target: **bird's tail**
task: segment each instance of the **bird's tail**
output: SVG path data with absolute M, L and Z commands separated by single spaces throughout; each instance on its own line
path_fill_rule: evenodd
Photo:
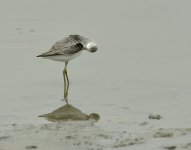
M 43 52 L 42 54 L 35 56 L 38 57 L 45 57 L 45 54 Z

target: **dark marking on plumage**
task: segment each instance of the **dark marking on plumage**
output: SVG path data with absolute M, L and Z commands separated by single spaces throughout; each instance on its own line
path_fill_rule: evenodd
M 79 35 L 68 35 L 78 42 L 81 40 Z
M 80 51 L 84 48 L 82 43 L 78 43 L 75 45 L 70 46 L 72 47 L 67 47 L 69 48 L 65 50 L 63 54 L 57 53 L 52 54 L 44 53 L 41 54 L 35 57 L 47 57 L 52 56 L 65 55 L 69 55 L 74 54 Z
M 63 53 L 70 54 L 74 54 L 82 50 L 83 48 L 83 44 L 81 43 L 77 43 L 77 44 L 72 46 L 67 50 Z

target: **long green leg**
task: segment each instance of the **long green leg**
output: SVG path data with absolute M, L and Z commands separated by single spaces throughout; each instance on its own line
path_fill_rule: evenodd
M 63 71 L 64 85 L 64 98 L 67 104 L 68 104 L 68 91 L 69 85 L 69 81 L 67 73 L 67 66 L 68 62 L 65 62 L 65 67 Z
M 66 81 L 65 74 L 65 70 L 64 68 L 63 73 L 64 85 L 64 100 L 66 100 Z
M 68 99 L 68 95 L 69 85 L 69 80 L 67 72 L 67 68 L 65 74 L 67 81 L 66 92 L 66 96 Z M 67 61 L 67 63 L 68 63 L 68 62 Z

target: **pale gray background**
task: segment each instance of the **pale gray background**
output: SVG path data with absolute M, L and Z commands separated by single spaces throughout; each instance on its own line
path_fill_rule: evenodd
M 12 149 L 19 150 L 29 145 L 37 143 L 40 149 L 52 150 L 52 146 L 57 150 L 64 149 L 85 149 L 63 140 L 63 136 L 74 134 L 78 139 L 84 135 L 88 137 L 87 141 L 93 143 L 92 147 L 98 149 L 100 143 L 103 148 L 113 149 L 122 143 L 121 150 L 126 150 L 128 145 L 131 135 L 146 141 L 145 143 L 128 147 L 132 150 L 144 149 L 148 150 L 159 149 L 168 144 L 181 145 L 187 142 L 190 146 L 191 102 L 191 50 L 191 8 L 191 0 L 185 0 L 67 0 L 0 0 L 0 136 L 12 135 L 12 139 L 0 141 L 0 149 L 8 150 Z M 82 55 L 69 63 L 68 70 L 71 83 L 69 101 L 74 106 L 88 114 L 95 112 L 100 114 L 101 118 L 94 126 L 86 125 L 80 127 L 74 123 L 70 125 L 62 124 L 64 130 L 57 131 L 40 129 L 39 124 L 51 124 L 44 119 L 37 116 L 53 111 L 64 104 L 63 99 L 63 83 L 62 72 L 64 63 L 40 59 L 35 56 L 47 50 L 57 41 L 70 34 L 80 34 L 94 39 L 100 49 L 94 54 L 84 51 Z M 153 132 L 161 128 L 166 129 L 167 133 L 174 129 L 172 138 L 152 138 Z M 151 114 L 161 114 L 162 120 L 151 120 L 147 118 Z M 97 136 L 97 131 L 102 133 L 103 137 Z M 15 128 L 10 124 L 18 124 Z M 9 132 L 3 128 L 9 128 Z M 71 139 L 74 143 L 77 139 Z M 35 130 L 41 131 L 37 134 Z M 19 128 L 22 130 L 14 130 Z
M 31 121 L 31 118 L 24 116 L 30 114 L 35 121 L 37 115 L 52 110 L 63 103 L 59 101 L 63 96 L 63 86 L 62 71 L 64 64 L 47 60 L 38 59 L 35 56 L 49 49 L 56 41 L 61 39 L 70 34 L 80 34 L 94 39 L 97 43 L 99 48 L 98 52 L 93 54 L 85 52 L 79 57 L 69 63 L 69 74 L 71 82 L 70 95 L 70 99 L 72 103 L 87 112 L 95 111 L 105 113 L 109 110 L 118 110 L 118 108 L 114 109 L 107 105 L 133 107 L 138 110 L 139 104 L 141 109 L 146 112 L 157 109 L 162 112 L 167 111 L 173 107 L 165 105 L 169 102 L 177 109 L 172 110 L 178 114 L 183 110 L 190 114 L 189 107 L 191 95 L 191 73 L 190 69 L 191 61 L 191 54 L 190 50 L 191 46 L 191 21 L 190 17 L 191 11 L 190 7 L 191 1 L 187 0 L 113 0 L 88 0 L 76 1 L 72 0 L 68 1 L 60 0 L 18 0 L 14 1 L 8 0 L 5 1 L 1 0 L 0 9 L 0 96 L 0 116 L 2 123 L 11 122 L 13 118 L 24 122 Z M 114 112 L 117 115 L 121 115 Z

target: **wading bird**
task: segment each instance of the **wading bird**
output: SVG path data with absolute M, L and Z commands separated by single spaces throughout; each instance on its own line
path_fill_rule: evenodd
M 37 56 L 38 57 L 42 57 L 48 59 L 52 59 L 50 60 L 65 62 L 65 66 L 63 71 L 64 85 L 64 99 L 68 105 L 68 96 L 69 84 L 69 80 L 67 70 L 67 66 L 69 61 L 74 58 L 80 55 L 83 50 L 86 50 L 90 52 L 96 52 L 98 48 L 97 47 L 96 43 L 92 40 L 88 38 L 78 35 L 69 35 L 69 36 L 57 42 L 52 46 L 50 50 Z

